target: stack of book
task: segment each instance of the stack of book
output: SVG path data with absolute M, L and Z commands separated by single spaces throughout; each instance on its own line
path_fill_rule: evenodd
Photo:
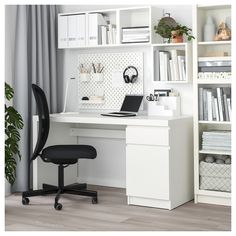
M 116 44 L 116 25 L 110 24 L 106 25 L 99 25 L 98 28 L 98 44 L 101 45 L 112 44 Z
M 229 87 L 220 87 L 216 88 L 199 88 L 199 118 L 200 120 L 213 121 L 231 121 L 231 88 Z
M 126 27 L 122 28 L 122 43 L 134 43 L 149 42 L 150 38 L 150 31 L 148 26 L 141 26 L 139 27 Z
M 198 62 L 198 78 L 201 79 L 214 79 L 216 78 L 227 79 L 231 77 L 231 57 L 225 57 L 227 56 L 223 57 L 199 57 Z
M 185 52 L 184 50 L 180 50 L 172 49 L 174 50 L 166 51 L 155 51 L 155 56 L 154 54 L 155 60 L 155 68 L 159 69 L 159 73 L 155 75 L 158 76 L 157 80 L 162 81 L 186 81 L 186 73 Z
M 98 45 L 115 44 L 116 42 L 116 26 L 112 24 L 109 23 L 109 21 L 106 21 L 102 13 L 90 13 L 88 17 L 88 44 L 91 45 Z
M 210 150 L 227 151 L 231 151 L 231 131 L 223 130 L 217 130 L 213 131 L 204 131 L 202 135 L 202 149 L 205 150 Z

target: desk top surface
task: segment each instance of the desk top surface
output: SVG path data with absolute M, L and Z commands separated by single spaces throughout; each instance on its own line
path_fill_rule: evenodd
M 140 115 L 133 117 L 111 117 L 101 116 L 100 113 L 92 113 L 79 112 L 75 113 L 63 113 L 51 114 L 50 117 L 51 122 L 73 123 L 95 124 L 99 124 L 120 125 L 142 125 L 155 126 L 159 125 L 163 126 L 167 126 L 172 122 L 177 120 L 188 119 L 193 119 L 191 118 L 193 117 L 189 116 L 167 117 Z

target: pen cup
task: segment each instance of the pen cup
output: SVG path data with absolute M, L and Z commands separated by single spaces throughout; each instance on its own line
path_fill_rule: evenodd
M 102 82 L 104 80 L 104 76 L 103 73 L 94 73 L 93 76 L 93 81 L 100 82 Z
M 80 73 L 79 78 L 80 76 L 80 81 L 83 82 L 88 82 L 90 79 L 90 74 L 88 73 Z

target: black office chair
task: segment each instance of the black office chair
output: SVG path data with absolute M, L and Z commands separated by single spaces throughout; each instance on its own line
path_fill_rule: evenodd
M 83 159 L 81 158 L 90 159 L 94 159 L 97 155 L 96 150 L 94 147 L 87 145 L 59 145 L 51 146 L 44 148 L 46 142 L 48 137 L 50 125 L 49 112 L 46 97 L 42 89 L 36 85 L 32 83 L 32 88 L 36 101 L 38 112 L 39 121 L 38 136 L 37 143 L 30 161 L 31 162 L 40 156 L 44 162 L 49 162 L 58 165 L 58 186 L 55 186 L 47 184 L 43 184 L 42 189 L 38 190 L 32 190 L 26 191 L 22 193 L 22 205 L 29 205 L 29 197 L 43 195 L 52 194 L 56 194 L 54 207 L 57 211 L 62 209 L 62 204 L 58 202 L 61 194 L 65 193 L 92 197 L 92 203 L 95 204 L 98 202 L 97 197 L 97 192 L 95 191 L 87 190 L 87 184 L 78 184 L 78 183 L 66 186 L 64 186 L 64 169 L 70 165 L 78 163 L 78 159 Z

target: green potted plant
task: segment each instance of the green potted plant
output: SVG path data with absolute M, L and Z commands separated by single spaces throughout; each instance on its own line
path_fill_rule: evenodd
M 171 30 L 171 42 L 174 43 L 179 43 L 183 42 L 183 35 L 186 35 L 188 41 L 192 41 L 190 40 L 194 39 L 194 35 L 193 37 L 191 34 L 192 29 L 191 29 L 186 26 L 180 25 L 182 24 L 177 24 L 177 26 L 176 27 L 172 27 Z
M 158 25 L 154 26 L 154 28 L 155 32 L 162 36 L 163 38 L 167 38 L 168 39 L 168 43 L 172 42 L 173 43 L 179 43 L 183 42 L 183 35 L 185 35 L 187 36 L 187 40 L 190 41 L 195 38 L 191 34 L 191 28 L 189 28 L 186 26 L 179 24 L 168 24 L 164 21 L 160 21 Z
M 16 160 L 17 156 L 20 160 L 21 159 L 21 155 L 19 149 L 18 143 L 20 140 L 20 135 L 19 130 L 23 128 L 23 120 L 21 116 L 13 107 L 13 106 L 5 104 L 5 177 L 8 182 L 12 185 L 14 183 L 16 176 L 16 167 L 17 163 Z M 13 98 L 14 94 L 14 92 L 12 88 L 6 82 L 5 84 L 5 99 L 9 101 Z

